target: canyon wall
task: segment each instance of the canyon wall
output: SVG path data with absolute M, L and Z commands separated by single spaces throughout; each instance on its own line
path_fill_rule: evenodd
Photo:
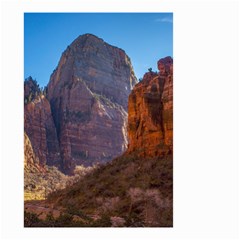
M 111 160 L 124 152 L 127 148 L 128 141 L 127 134 L 127 119 L 128 97 L 133 87 L 137 82 L 131 63 L 130 59 L 122 49 L 110 45 L 99 38 L 91 34 L 86 34 L 80 36 L 69 45 L 62 55 L 58 65 L 51 75 L 46 91 L 42 95 L 37 84 L 34 80 L 26 82 L 25 86 L 25 129 L 32 143 L 34 151 L 39 158 L 40 164 L 54 165 L 60 167 L 62 171 L 68 174 L 72 173 L 76 165 L 81 165 L 90 166 L 97 163 L 103 163 Z
M 161 156 L 172 152 L 173 148 L 173 61 L 171 57 L 166 57 L 158 61 L 158 65 L 159 73 L 151 72 L 151 71 L 145 74 L 142 81 L 135 86 L 129 97 L 128 116 L 128 120 L 129 124 L 128 128 L 129 140 L 129 144 L 128 153 L 135 152 L 143 156 Z

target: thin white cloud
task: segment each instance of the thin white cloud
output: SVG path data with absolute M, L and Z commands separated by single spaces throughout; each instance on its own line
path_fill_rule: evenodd
M 155 22 L 161 22 L 172 23 L 173 22 L 172 18 L 166 17 L 164 18 L 159 18 L 155 19 Z

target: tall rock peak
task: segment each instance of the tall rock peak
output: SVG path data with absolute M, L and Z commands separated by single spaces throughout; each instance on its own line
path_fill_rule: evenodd
M 77 38 L 63 53 L 57 67 L 51 76 L 48 86 L 48 93 L 47 97 L 50 103 L 61 151 L 61 156 L 63 160 L 63 170 L 70 174 L 77 164 L 91 165 L 97 162 L 103 162 L 108 161 L 122 153 L 127 148 L 127 115 L 128 97 L 133 87 L 137 82 L 131 63 L 130 59 L 123 50 L 110 45 L 99 38 L 91 34 L 85 34 Z
M 75 39 L 72 43 L 63 53 L 58 65 L 51 77 L 48 87 L 49 97 L 51 98 L 54 94 L 56 85 L 60 86 L 70 84 L 74 81 L 79 81 L 83 80 L 88 88 L 92 91 L 98 94 L 104 95 L 112 101 L 121 105 L 127 110 L 127 99 L 130 92 L 133 87 L 137 82 L 130 59 L 122 49 L 110 45 L 99 38 L 91 34 L 80 35 L 76 40 Z
M 96 36 L 96 35 L 89 33 L 85 33 L 87 34 L 80 35 L 74 40 L 72 44 L 80 42 L 83 42 L 88 40 L 89 41 L 99 41 L 104 42 L 104 41 L 103 39 Z

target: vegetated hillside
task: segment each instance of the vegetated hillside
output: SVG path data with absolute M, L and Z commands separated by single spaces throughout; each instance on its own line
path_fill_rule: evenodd
M 78 215 L 86 220 L 81 222 L 69 222 L 62 225 L 91 226 L 95 226 L 104 227 L 116 225 L 123 226 L 139 227 L 144 226 L 168 227 L 172 226 L 172 214 L 173 185 L 172 155 L 167 155 L 163 157 L 143 158 L 136 155 L 124 155 L 89 174 L 83 179 L 69 188 L 49 194 L 48 203 L 53 203 L 59 207 L 63 207 L 66 214 Z M 114 223 L 114 219 L 118 219 L 120 223 Z
M 58 190 L 66 188 L 72 185 L 79 180 L 88 173 L 94 169 L 93 167 L 88 167 L 80 166 L 76 167 L 75 171 L 73 176 L 68 176 L 59 171 L 55 166 L 45 166 L 45 168 L 40 171 L 33 165 L 25 166 L 24 173 L 24 201 L 35 200 L 43 200 L 47 198 L 48 194 Z
M 128 132 L 130 137 L 130 141 L 128 149 L 122 156 L 88 174 L 80 181 L 68 188 L 51 193 L 48 197 L 46 204 L 62 210 L 62 215 L 56 219 L 49 215 L 47 219 L 43 220 L 36 220 L 35 215 L 26 215 L 25 226 L 76 226 L 121 227 L 125 226 L 132 227 L 169 227 L 173 226 L 173 141 L 172 137 L 173 135 L 173 94 L 172 90 L 173 86 L 172 58 L 168 57 L 158 61 L 159 75 L 152 72 L 145 74 L 143 79 L 133 90 L 129 98 L 129 125 Z M 28 220 L 32 217 L 37 221 L 32 222 Z
M 79 180 L 85 175 L 94 169 L 92 166 L 87 168 L 82 166 L 77 166 L 74 171 L 74 176 L 66 176 L 61 172 L 54 166 L 40 165 L 38 157 L 34 153 L 31 142 L 26 133 L 24 133 L 24 201 L 31 200 L 41 200 L 46 198 L 48 194 L 59 189 L 62 189 L 66 187 L 71 185 Z

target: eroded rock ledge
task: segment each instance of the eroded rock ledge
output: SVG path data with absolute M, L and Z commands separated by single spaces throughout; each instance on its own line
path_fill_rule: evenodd
M 136 85 L 129 96 L 128 117 L 129 126 L 128 128 L 129 142 L 128 153 L 137 152 L 141 155 L 146 156 L 157 156 L 171 153 L 173 149 L 173 61 L 171 57 L 166 57 L 158 61 L 158 65 L 159 73 L 149 72 L 144 75 L 143 80 Z

